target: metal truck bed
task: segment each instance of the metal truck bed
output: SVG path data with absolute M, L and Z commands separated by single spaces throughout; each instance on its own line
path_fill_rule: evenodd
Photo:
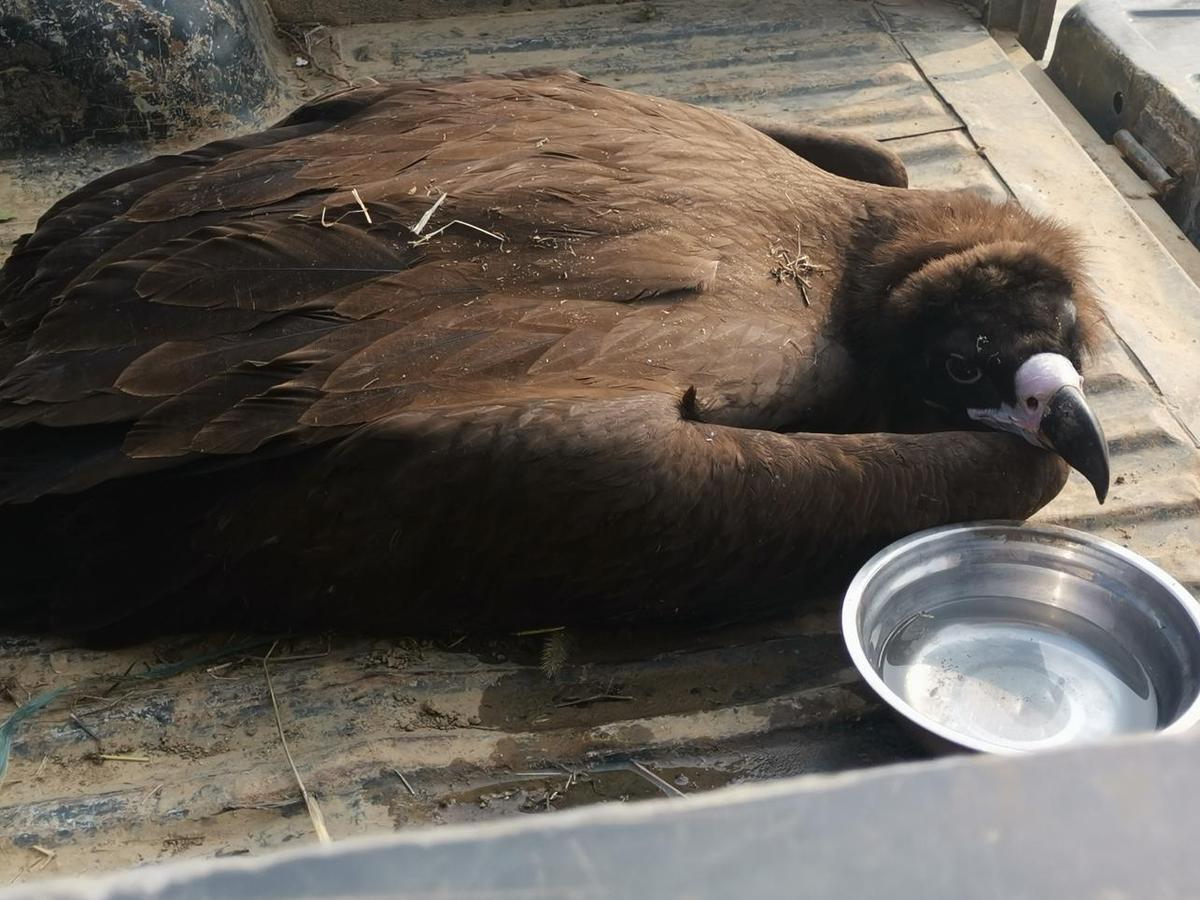
M 6 778 L 0 789 L 0 882 L 111 869 L 168 858 L 257 854 L 315 836 L 277 735 L 276 709 L 304 783 L 316 794 L 334 840 L 431 823 L 467 822 L 696 791 L 788 775 L 846 770 L 919 758 L 922 753 L 859 682 L 842 650 L 834 596 L 798 597 L 790 619 L 699 634 L 643 631 L 569 634 L 552 640 L 555 674 L 543 670 L 546 636 L 467 637 L 437 645 L 394 637 L 372 641 L 334 636 L 279 641 L 270 658 L 276 705 L 268 694 L 262 660 L 273 644 L 235 635 L 171 638 L 113 651 L 83 649 L 61 641 L 0 638 L 0 718 L 48 690 L 72 689 L 17 725 Z M 1114 485 L 1103 509 L 1077 476 L 1040 518 L 1102 534 L 1159 562 L 1193 590 L 1200 586 L 1198 457 L 1200 368 L 1191 363 L 1200 334 L 1200 291 L 1075 138 L 1086 139 L 1039 68 L 1017 46 L 998 43 L 968 10 L 945 2 L 655 0 L 645 3 L 468 2 L 414 6 L 437 17 L 388 21 L 388 4 L 346 0 L 325 4 L 274 0 L 286 42 L 273 53 L 286 90 L 280 108 L 342 82 L 560 64 L 618 86 L 765 117 L 789 118 L 856 131 L 888 142 L 905 159 L 916 187 L 960 187 L 1015 198 L 1083 229 L 1110 324 L 1089 374 L 1089 391 L 1112 442 Z M 5 247 L 59 194 L 113 164 L 168 148 L 164 145 L 16 154 L 0 160 L 1 237 Z M 1195 259 L 1174 247 L 1185 266 Z

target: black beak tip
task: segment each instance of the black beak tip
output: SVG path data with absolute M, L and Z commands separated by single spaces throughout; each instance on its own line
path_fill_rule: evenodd
M 1060 389 L 1050 398 L 1041 422 L 1040 432 L 1043 440 L 1071 466 L 1081 473 L 1093 487 L 1098 503 L 1103 504 L 1107 497 L 1110 481 L 1110 464 L 1107 444 L 1102 428 L 1079 389 L 1069 386 Z

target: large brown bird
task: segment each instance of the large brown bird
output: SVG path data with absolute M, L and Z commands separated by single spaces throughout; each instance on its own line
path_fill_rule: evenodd
M 903 166 L 880 146 L 811 129 L 759 130 L 715 111 L 610 89 L 566 72 L 360 87 L 313 102 L 266 131 L 122 169 L 58 202 L 14 251 L 0 277 L 0 574 L 0 620 L 9 628 L 93 629 L 136 619 L 171 626 L 467 628 L 643 619 L 732 619 L 800 602 L 814 578 L 895 537 L 942 522 L 1029 515 L 1060 491 L 1070 461 L 1104 494 L 1109 474 L 1103 437 L 1082 396 L 1079 372 L 1095 310 L 1070 233 L 1019 208 L 966 194 L 904 190 Z

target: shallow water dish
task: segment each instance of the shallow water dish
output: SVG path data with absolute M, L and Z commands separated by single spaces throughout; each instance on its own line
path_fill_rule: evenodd
M 937 746 L 1013 755 L 1134 732 L 1180 732 L 1200 721 L 1200 606 L 1175 579 L 1129 550 L 1081 532 L 1051 526 L 990 522 L 946 527 L 914 534 L 882 550 L 861 569 L 848 589 L 843 608 L 843 634 L 854 663 L 874 691 Z

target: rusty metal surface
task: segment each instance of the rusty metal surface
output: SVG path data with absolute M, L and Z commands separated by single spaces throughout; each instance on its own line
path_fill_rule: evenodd
M 921 753 L 854 676 L 842 648 L 834 597 L 804 597 L 793 619 L 697 635 L 642 632 L 567 636 L 564 663 L 552 678 L 541 670 L 544 637 L 466 638 L 450 646 L 343 638 L 280 643 L 271 666 L 281 716 L 295 761 L 336 839 L 428 823 L 463 822 L 670 794 L 801 773 L 842 770 L 916 758 Z M 905 158 L 916 186 L 957 186 L 1029 200 L 1028 184 L 998 141 L 1051 141 L 1053 116 L 1032 105 L 1020 129 L 992 120 L 996 138 L 980 141 L 999 90 L 975 75 L 995 64 L 983 27 L 955 6 L 853 2 L 679 2 L 605 5 L 332 28 L 307 73 L 321 87 L 321 68 L 343 79 L 424 77 L 556 63 L 617 85 L 761 116 L 793 117 L 886 139 Z M 162 681 L 133 678 L 148 667 L 211 655 L 239 640 L 223 636 L 158 642 L 113 652 L 91 651 L 47 641 L 0 641 L 0 702 L 20 703 L 48 688 L 83 685 L 20 727 L 7 780 L 0 791 L 0 873 L 3 880 L 92 871 L 179 856 L 255 854 L 314 836 L 280 746 L 260 661 L 270 643 L 205 661 Z M 1102 510 L 1076 479 L 1042 517 L 1111 537 L 1164 564 L 1194 588 L 1200 585 L 1200 566 L 1190 549 L 1200 509 L 1196 446 L 1170 404 L 1111 331 L 1089 375 L 1089 390 L 1113 442 L 1114 489 Z M 985 56 L 963 56 L 953 91 L 975 93 L 969 115 L 926 75 L 964 48 Z M 1099 253 L 1119 253 L 1129 236 L 1117 220 L 1091 222 Z M 1091 174 L 1069 162 L 1054 177 L 1084 182 Z M 1110 304 L 1123 301 L 1108 274 L 1101 283 Z M 1193 334 L 1182 331 L 1161 338 L 1181 347 Z

